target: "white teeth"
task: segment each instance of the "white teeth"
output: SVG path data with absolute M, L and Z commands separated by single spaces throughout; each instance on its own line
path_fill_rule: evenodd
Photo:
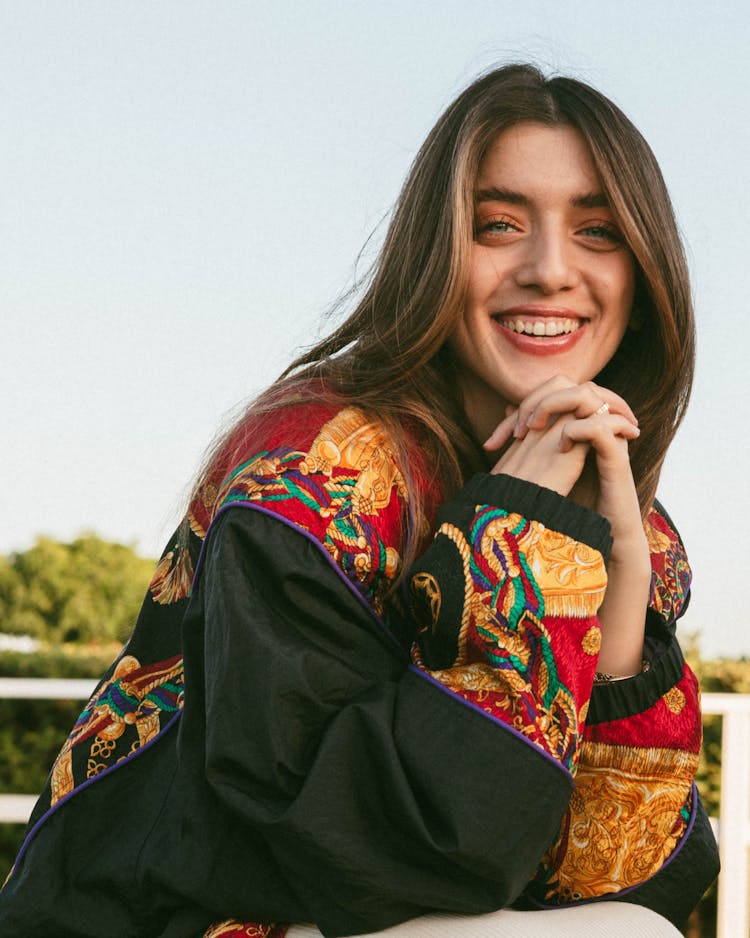
M 520 319 L 514 320 L 501 320 L 500 324 L 509 330 L 526 335 L 551 337 L 574 332 L 582 325 L 582 321 L 577 319 L 566 319 L 560 320 L 550 319 L 527 322 Z

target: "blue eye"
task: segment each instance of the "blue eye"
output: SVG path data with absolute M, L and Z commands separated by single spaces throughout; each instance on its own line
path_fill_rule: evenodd
M 605 225 L 594 225 L 580 230 L 580 234 L 593 239 L 607 241 L 618 244 L 623 243 L 623 239 L 621 234 L 618 229 Z
M 491 238 L 494 236 L 500 236 L 517 232 L 519 231 L 518 226 L 509 220 L 505 219 L 491 219 L 486 221 L 478 220 L 475 225 L 474 237 L 478 239 L 485 237 Z
M 481 230 L 489 230 L 501 232 L 505 232 L 516 229 L 510 222 L 502 220 L 488 222 Z

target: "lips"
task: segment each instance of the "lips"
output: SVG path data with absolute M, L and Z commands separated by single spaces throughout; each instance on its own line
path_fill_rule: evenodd
M 588 319 L 571 309 L 558 307 L 554 308 L 538 305 L 526 305 L 505 310 L 492 317 L 497 324 L 501 335 L 514 347 L 519 351 L 536 355 L 548 355 L 566 352 L 576 345 L 585 330 Z

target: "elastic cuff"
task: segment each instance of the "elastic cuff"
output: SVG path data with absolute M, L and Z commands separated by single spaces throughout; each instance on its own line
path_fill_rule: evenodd
M 684 657 L 676 640 L 659 658 L 652 662 L 649 670 L 633 677 L 611 683 L 595 684 L 592 689 L 586 723 L 590 725 L 621 719 L 646 711 L 665 693 L 679 682 L 684 672 Z
M 491 505 L 521 515 L 527 519 L 539 522 L 549 529 L 566 535 L 599 551 L 606 561 L 612 545 L 609 522 L 605 518 L 550 489 L 504 474 L 492 474 L 480 473 L 471 478 L 455 499 L 470 503 L 472 508 L 479 504 Z

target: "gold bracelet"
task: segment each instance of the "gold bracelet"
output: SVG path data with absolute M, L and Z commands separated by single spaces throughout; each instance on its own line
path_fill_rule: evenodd
M 637 676 L 650 670 L 650 663 L 647 659 L 643 659 L 640 672 L 628 675 L 617 675 L 601 672 L 596 672 L 594 678 L 594 684 L 607 684 L 624 680 Z

